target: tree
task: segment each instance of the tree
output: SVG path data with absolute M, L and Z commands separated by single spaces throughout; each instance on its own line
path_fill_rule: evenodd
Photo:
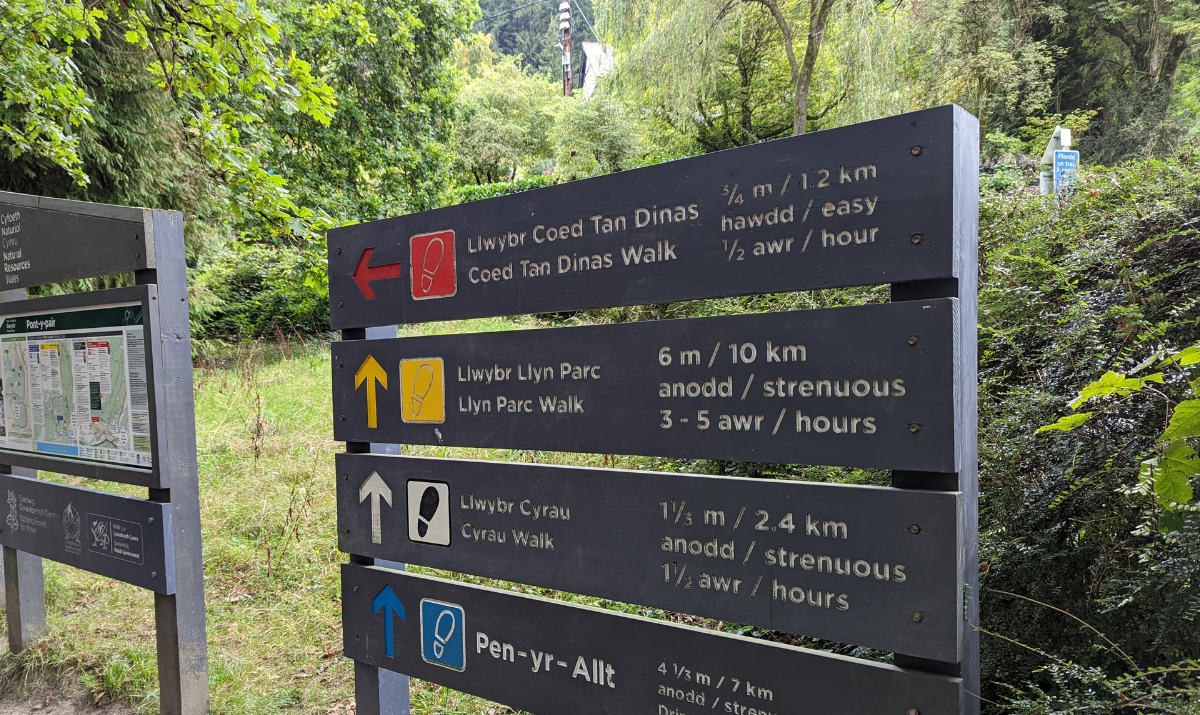
M 477 10 L 468 0 L 368 0 L 347 3 L 340 12 L 332 12 L 328 6 L 292 0 L 281 0 L 279 8 L 282 26 L 281 51 L 319 68 L 323 79 L 330 87 L 338 111 L 326 121 L 295 109 L 285 102 L 272 107 L 263 126 L 255 131 L 255 141 L 265 147 L 264 160 L 285 178 L 298 204 L 319 208 L 339 222 L 371 220 L 435 206 L 451 158 L 448 150 L 455 114 L 455 71 L 449 61 L 456 37 L 468 30 Z
M 810 122 L 824 115 L 813 116 L 808 105 L 826 27 L 836 0 L 809 0 L 808 4 L 776 0 L 690 0 L 637 3 L 630 0 L 607 0 L 597 5 L 598 20 L 606 40 L 618 49 L 618 70 L 626 81 L 638 84 L 643 95 L 660 98 L 665 94 L 681 94 L 665 103 L 675 117 L 685 117 L 695 110 L 695 102 L 709 99 L 720 79 L 721 57 L 744 48 L 746 38 L 751 45 L 762 41 L 761 28 L 754 28 L 755 37 L 745 38 L 744 31 L 756 23 L 769 22 L 779 30 L 772 43 L 786 57 L 790 79 L 792 134 L 804 134 Z M 798 28 L 803 28 L 804 45 L 802 56 L 796 52 Z M 752 12 L 757 6 L 765 9 L 765 16 Z
M 557 176 L 570 180 L 600 175 L 632 168 L 638 149 L 635 138 L 638 132 L 633 120 L 621 104 L 606 95 L 598 93 L 587 100 L 573 97 L 563 99 L 553 125 L 552 136 L 556 156 L 555 171 Z
M 473 68 L 478 75 L 466 82 L 461 93 L 463 114 L 458 124 L 455 145 L 455 168 L 464 181 L 480 184 L 515 178 L 519 170 L 549 159 L 552 154 L 548 133 L 554 120 L 553 108 L 558 99 L 559 85 L 543 77 L 535 76 L 522 69 L 517 58 L 507 57 L 490 67 Z
M 179 149 L 186 144 L 185 119 L 145 69 L 149 54 L 125 41 L 119 29 L 104 21 L 97 36 L 72 48 L 70 59 L 77 72 L 78 87 L 87 101 L 87 120 L 73 127 L 68 137 L 79 163 L 64 165 L 56 162 L 51 154 L 33 149 L 17 154 L 9 144 L 9 155 L 0 159 L 0 186 L 5 190 L 96 202 L 175 209 L 185 211 L 189 250 L 195 251 L 212 240 L 212 217 L 222 215 L 218 190 L 198 156 Z M 78 181 L 81 174 L 87 183 Z
M 272 15 L 254 2 L 215 0 L 203 3 L 180 3 L 173 0 L 9 0 L 0 6 L 0 21 L 6 31 L 0 49 L 3 64 L 5 105 L 0 123 L 0 146 L 11 162 L 27 156 L 48 160 L 70 174 L 79 186 L 89 182 L 80 153 L 79 128 L 92 121 L 93 98 L 87 93 L 73 55 L 84 45 L 100 41 L 106 29 L 141 51 L 142 69 L 169 98 L 183 130 L 181 137 L 187 150 L 203 163 L 236 216 L 254 216 L 275 232 L 302 232 L 323 227 L 325 217 L 292 202 L 282 180 L 263 164 L 260 149 L 247 141 L 248 133 L 272 106 L 281 106 L 327 124 L 334 110 L 332 90 L 312 73 L 311 65 L 298 57 L 277 52 L 280 30 Z M 330 13 L 343 12 L 341 4 L 324 5 Z

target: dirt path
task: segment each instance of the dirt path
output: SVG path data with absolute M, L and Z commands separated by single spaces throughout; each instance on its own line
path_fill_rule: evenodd
M 16 693 L 0 693 L 0 715 L 130 715 L 132 711 L 127 707 L 117 703 L 104 703 L 98 706 L 88 698 L 77 695 L 72 696 L 47 688 L 42 688 L 29 695 L 23 696 Z

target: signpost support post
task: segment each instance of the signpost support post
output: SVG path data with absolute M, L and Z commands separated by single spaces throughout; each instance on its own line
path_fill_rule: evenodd
M 46 623 L 43 570 L 41 557 L 4 547 L 3 555 L 6 615 L 10 650 L 17 654 L 45 635 Z M 0 472 L 36 478 L 37 470 L 0 464 Z M 20 301 L 26 299 L 26 291 L 22 288 L 0 292 L 0 302 Z
M 959 314 L 955 323 L 955 371 L 956 421 L 955 430 L 956 452 L 959 456 L 957 472 L 947 473 L 894 470 L 891 485 L 895 488 L 958 491 L 964 495 L 962 521 L 963 536 L 959 539 L 964 599 L 964 608 L 960 663 L 950 663 L 916 658 L 897 653 L 894 662 L 899 666 L 963 678 L 964 701 L 962 712 L 966 715 L 977 715 L 980 711 L 978 560 L 977 333 L 978 189 L 978 122 L 964 112 L 957 112 L 956 122 L 971 122 L 974 126 L 955 132 L 954 158 L 956 183 L 953 207 L 956 257 L 959 262 L 958 278 L 895 283 L 891 287 L 891 300 L 895 302 L 949 297 L 958 299 Z
M 146 337 L 158 343 L 162 366 L 154 366 L 170 379 L 160 380 L 163 398 L 158 417 L 165 428 L 156 457 L 164 470 L 163 489 L 149 488 L 149 500 L 171 503 L 177 589 L 173 595 L 154 594 L 161 709 L 164 714 L 199 715 L 207 714 L 209 704 L 206 626 L 194 406 L 183 219 L 178 212 L 151 211 L 148 222 L 152 228 L 155 268 L 135 271 L 136 284 L 157 284 L 159 299 L 159 334 Z
M 355 661 L 355 690 L 356 712 L 366 715 L 409 715 L 410 707 L 409 678 L 405 675 Z M 395 338 L 397 334 L 397 325 L 366 327 L 361 338 L 369 340 Z M 401 445 L 384 443 L 366 443 L 366 451 L 375 454 L 401 454 Z M 404 570 L 405 563 L 351 556 L 353 560 L 360 558 L 361 562 L 396 570 Z M 353 331 L 343 331 L 343 339 L 348 339 L 345 334 Z

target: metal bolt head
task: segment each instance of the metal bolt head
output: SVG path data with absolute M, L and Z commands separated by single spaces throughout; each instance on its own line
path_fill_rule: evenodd
M 923 621 L 923 616 L 922 612 L 918 611 L 914 611 L 912 615 L 913 621 L 918 623 Z
M 923 147 L 918 145 L 912 147 L 911 152 L 912 156 L 917 157 L 923 154 Z
M 149 517 L 148 522 L 149 524 L 153 524 L 156 522 L 155 517 Z
M 914 524 L 909 527 L 909 532 L 915 535 L 920 533 L 921 529 L 918 525 Z
M 343 422 L 346 418 L 344 414 L 343 414 L 339 416 L 340 421 L 341 419 Z
M 350 528 L 347 527 L 343 529 L 345 533 L 350 533 Z
M 349 474 L 345 473 L 343 475 L 343 480 L 348 480 L 348 475 Z
M 923 234 L 919 233 L 914 233 L 911 237 L 912 244 L 917 245 L 921 244 L 923 241 Z
M 338 302 L 338 307 L 343 307 L 344 305 L 345 304 L 341 301 Z
M 357 592 L 359 591 L 359 587 L 357 585 L 353 587 L 353 591 L 355 592 Z
M 920 425 L 915 423 L 910 423 L 908 427 L 910 432 L 914 434 L 918 433 L 920 430 Z
M 915 346 L 919 343 L 919 339 L 917 335 L 913 335 L 908 337 L 907 342 L 909 346 Z
M 157 576 L 157 572 L 153 571 L 150 573 L 152 579 L 156 578 Z
M 336 248 L 335 252 L 339 255 L 342 253 L 342 249 L 339 247 L 340 248 Z
M 918 709 L 914 708 L 910 708 L 906 711 L 906 715 L 920 715 L 920 711 Z

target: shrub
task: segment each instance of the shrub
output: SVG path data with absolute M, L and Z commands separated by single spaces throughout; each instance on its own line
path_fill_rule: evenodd
M 282 336 L 289 338 L 318 334 L 329 330 L 328 296 L 324 281 L 314 279 L 315 275 L 325 276 L 325 256 L 288 248 L 235 242 L 194 273 L 190 290 L 192 308 L 191 315 L 193 336 L 197 338 L 220 338 L 251 339 Z

